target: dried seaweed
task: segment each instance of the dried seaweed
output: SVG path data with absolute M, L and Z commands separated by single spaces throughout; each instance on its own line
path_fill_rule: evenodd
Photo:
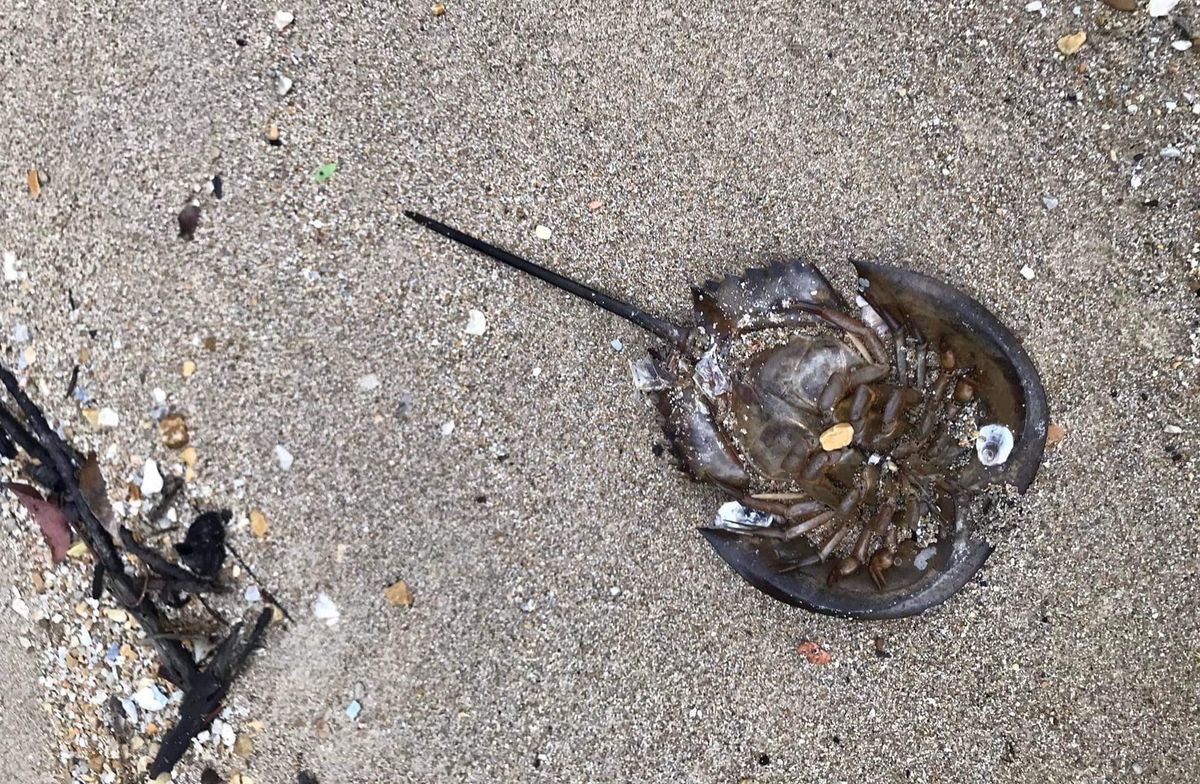
M 152 778 L 171 770 L 187 750 L 193 737 L 210 726 L 232 684 L 249 656 L 260 645 L 273 613 L 269 607 L 261 612 L 248 633 L 240 622 L 233 627 L 208 665 L 202 669 L 178 638 L 164 628 L 164 617 L 149 588 L 154 585 L 159 595 L 188 593 L 198 596 L 225 590 L 213 572 L 199 573 L 172 563 L 153 549 L 138 542 L 131 531 L 112 520 L 100 472 L 93 458 L 84 458 L 50 426 L 40 408 L 27 396 L 14 374 L 0 364 L 0 381 L 11 400 L 0 401 L 0 453 L 15 455 L 17 448 L 27 456 L 22 465 L 25 474 L 44 489 L 45 503 L 53 504 L 76 535 L 85 542 L 96 560 L 93 593 L 107 590 L 113 600 L 138 622 L 159 656 L 161 675 L 185 692 L 178 721 L 167 733 L 149 772 Z M 127 556 L 135 555 L 142 565 L 139 571 Z M 28 493 L 18 492 L 23 504 L 29 497 Z

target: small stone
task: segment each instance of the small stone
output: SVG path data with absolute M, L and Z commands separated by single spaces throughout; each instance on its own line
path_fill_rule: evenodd
M 618 339 L 613 339 L 610 343 L 610 345 L 615 352 L 620 352 L 623 350 L 623 346 L 622 342 Z
M 178 230 L 178 236 L 186 241 L 192 241 L 198 226 L 201 215 L 200 207 L 194 203 L 189 203 L 177 214 Z
M 438 2 L 431 5 L 431 13 L 434 17 L 438 17 L 442 16 L 445 12 L 445 6 L 442 2 Z
M 587 203 L 587 207 L 590 211 L 594 212 L 600 210 L 603 206 L 603 201 L 598 199 L 594 199 Z
M 535 229 L 535 234 L 537 238 L 545 241 L 551 239 L 552 235 L 552 232 L 550 228 L 544 225 L 538 224 Z
M 1167 434 L 1176 435 L 1182 434 L 1183 432 L 1182 428 L 1176 425 L 1170 424 L 1163 427 L 1163 432 Z
M 118 413 L 114 409 L 107 407 L 99 409 L 96 422 L 101 428 L 114 428 L 118 426 L 120 421 Z
M 1067 56 L 1075 54 L 1083 46 L 1087 39 L 1086 31 L 1080 30 L 1073 33 L 1062 36 L 1057 41 L 1057 48 L 1063 55 Z
M 1139 188 L 1143 182 L 1143 177 L 1139 174 L 1136 173 L 1131 176 L 1130 181 L 1130 186 L 1131 190 L 1135 190 Z
M 824 451 L 832 451 L 844 448 L 852 442 L 855 434 L 854 427 L 850 423 L 842 422 L 834 425 L 822 432 L 819 438 L 820 445 Z
M 1181 149 L 1173 145 L 1166 146 L 1160 150 L 1160 156 L 1167 159 L 1175 159 L 1180 158 L 1183 154 Z
M 487 321 L 485 316 L 481 311 L 474 309 L 469 309 L 468 321 L 464 329 L 465 334 L 476 336 L 481 336 L 486 332 L 487 326 Z
M 312 605 L 312 612 L 317 619 L 325 621 L 326 625 L 331 627 L 337 624 L 340 619 L 340 612 L 337 606 L 329 596 L 324 592 L 320 592 L 317 598 Z
M 412 593 L 404 580 L 398 580 L 384 590 L 384 595 L 388 602 L 394 606 L 399 606 L 408 607 L 412 606 L 413 600 Z
M 183 463 L 190 468 L 196 465 L 198 461 L 198 455 L 197 450 L 193 447 L 189 446 L 180 452 L 180 458 Z
M 189 434 L 185 418 L 178 414 L 170 414 L 159 420 L 159 436 L 166 447 L 173 449 L 180 449 L 188 445 L 189 439 Z
M 360 391 L 372 391 L 377 389 L 382 385 L 376 374 L 368 374 L 358 378 L 357 385 Z
M 79 559 L 89 552 L 89 548 L 85 542 L 80 540 L 73 543 L 67 550 L 67 556 L 74 559 Z
M 361 703 L 357 700 L 353 700 L 347 707 L 345 712 L 348 718 L 352 720 L 357 720 L 357 719 L 361 713 L 362 708 Z
M 276 79 L 276 83 L 275 88 L 276 92 L 279 97 L 285 97 L 291 90 L 294 84 L 292 79 L 281 73 L 278 73 Z
M 1020 271 L 1020 275 L 1025 279 L 1029 281 L 1033 280 L 1035 276 L 1035 271 L 1028 265 L 1024 265 Z
M 1026 12 L 1035 13 L 1042 11 L 1043 5 L 1042 0 L 1033 0 L 1025 5 Z
M 190 378 L 195 372 L 197 368 L 196 363 L 190 359 L 183 362 L 181 368 L 181 374 L 183 378 Z
M 251 584 L 246 587 L 243 593 L 245 601 L 249 603 L 259 603 L 262 599 L 261 592 L 257 585 Z
M 454 432 L 455 424 L 453 420 L 449 420 L 440 425 L 440 431 L 442 435 L 448 437 Z
M 1042 196 L 1042 203 L 1047 210 L 1053 210 L 1057 208 L 1059 204 L 1059 200 L 1052 196 Z
M 251 754 L 253 750 L 253 742 L 249 737 L 243 734 L 237 737 L 233 747 L 233 750 L 236 755 L 244 759 L 248 758 Z
M 140 485 L 140 489 L 143 496 L 150 496 L 161 492 L 164 485 L 164 480 L 158 468 L 155 460 L 151 458 L 146 460 L 143 466 L 142 479 Z
M 537 603 L 535 599 L 530 598 L 523 602 L 520 606 L 521 611 L 525 613 L 531 613 L 536 609 Z
M 1051 448 L 1062 442 L 1067 436 L 1067 432 L 1064 427 L 1056 423 L 1049 425 L 1047 432 L 1047 436 L 1045 444 L 1047 449 Z
M 1116 10 L 1127 12 L 1131 12 L 1136 11 L 1137 5 L 1136 0 L 1102 0 L 1106 5 Z
M 265 130 L 265 137 L 268 142 L 274 145 L 280 144 L 280 133 L 276 123 L 269 123 Z
M 294 457 L 286 447 L 278 443 L 274 448 L 274 455 L 278 465 L 282 470 L 286 471 L 290 470 L 294 462 Z
M 294 20 L 294 14 L 288 11 L 281 10 L 274 12 L 273 22 L 276 30 L 281 32 L 291 24 Z
M 37 169 L 29 169 L 27 172 L 27 188 L 32 198 L 36 200 L 40 196 L 41 188 L 40 178 Z
M 265 538 L 268 532 L 268 522 L 264 513 L 259 510 L 255 509 L 249 513 L 250 528 L 251 532 L 257 539 L 261 540 Z
M 1193 44 L 1191 40 L 1187 39 L 1174 40 L 1171 45 L 1172 49 L 1182 52 L 1191 49 Z

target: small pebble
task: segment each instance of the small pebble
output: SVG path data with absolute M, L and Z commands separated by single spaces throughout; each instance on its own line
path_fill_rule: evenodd
M 536 237 L 542 240 L 549 240 L 552 236 L 552 232 L 550 228 L 544 225 L 538 224 L 535 229 L 535 233 Z
M 480 311 L 476 309 L 470 309 L 467 323 L 464 329 L 465 334 L 476 336 L 481 336 L 487 331 L 487 321 L 485 315 Z
M 1164 426 L 1163 431 L 1168 434 L 1177 435 L 1182 434 L 1183 432 L 1182 428 L 1176 425 L 1169 425 Z
M 274 13 L 273 22 L 276 30 L 281 32 L 291 24 L 294 20 L 294 15 L 290 12 L 281 10 Z
M 1042 199 L 1042 203 L 1047 210 L 1053 210 L 1057 208 L 1059 204 L 1059 200 L 1052 196 L 1044 196 Z
M 1149 15 L 1153 17 L 1160 17 L 1165 16 L 1171 12 L 1180 0 L 1150 0 L 1148 8 Z
M 1026 279 L 1030 281 L 1034 279 L 1035 274 L 1034 270 L 1028 265 L 1024 265 L 1020 271 L 1021 276 Z
M 1183 154 L 1181 149 L 1173 145 L 1166 146 L 1160 150 L 1160 156 L 1167 159 L 1175 159 L 1180 158 Z
M 294 461 L 294 457 L 286 447 L 278 443 L 274 449 L 274 455 L 278 465 L 282 470 L 287 471 L 293 466 Z
M 1181 39 L 1173 42 L 1171 46 L 1174 50 L 1182 52 L 1189 50 L 1192 46 L 1192 41 L 1187 39 Z
M 529 613 L 536 609 L 537 603 L 535 599 L 532 598 L 528 599 L 520 605 L 521 612 Z
M 442 2 L 438 2 L 431 5 L 431 13 L 434 17 L 438 17 L 442 16 L 445 12 L 445 6 Z
M 453 433 L 455 428 L 455 424 L 453 420 L 449 420 L 440 425 L 440 431 L 443 436 L 449 436 Z
M 622 342 L 618 339 L 613 339 L 610 343 L 610 345 L 615 352 L 620 352 L 623 350 L 623 346 Z
M 358 387 L 361 391 L 372 391 L 379 388 L 381 383 L 376 374 L 368 374 L 359 378 L 357 383 Z
M 1026 12 L 1035 13 L 1042 11 L 1043 7 L 1043 3 L 1039 0 L 1032 0 L 1032 2 L 1027 3 L 1025 7 Z
M 277 75 L 275 88 L 278 96 L 283 97 L 287 95 L 291 90 L 293 86 L 293 80 L 281 73 Z
M 348 718 L 352 720 L 357 720 L 361 712 L 361 703 L 357 700 L 353 700 L 347 707 L 345 712 Z
M 258 603 L 263 599 L 259 588 L 256 585 L 252 584 L 247 586 L 244 592 L 244 599 L 249 603 Z
M 113 408 L 105 407 L 100 409 L 98 414 L 97 423 L 100 427 L 107 428 L 116 428 L 119 424 L 119 415 Z

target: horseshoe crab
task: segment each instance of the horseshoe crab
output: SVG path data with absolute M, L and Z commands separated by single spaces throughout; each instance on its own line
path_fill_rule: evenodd
M 684 472 L 715 486 L 731 499 L 700 532 L 727 564 L 753 586 L 779 600 L 818 612 L 863 619 L 909 617 L 945 601 L 972 579 L 993 548 L 974 533 L 988 489 L 1012 487 L 1023 494 L 1036 476 L 1045 444 L 1049 408 L 1038 373 L 1015 336 L 980 303 L 937 279 L 899 267 L 853 260 L 860 286 L 853 308 L 816 266 L 804 262 L 774 263 L 692 287 L 693 323 L 676 325 L 416 212 L 405 215 L 435 232 L 587 300 L 634 323 L 664 342 L 631 367 L 635 384 L 653 399 L 668 441 Z

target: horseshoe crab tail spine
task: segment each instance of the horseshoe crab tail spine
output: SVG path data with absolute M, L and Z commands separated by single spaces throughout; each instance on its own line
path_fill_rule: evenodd
M 645 330 L 674 345 L 682 345 L 686 339 L 686 331 L 677 326 L 577 281 L 566 277 L 419 213 L 406 210 L 404 214 L 417 223 L 433 231 L 505 264 L 534 276 L 554 286 L 584 299 L 629 321 Z

